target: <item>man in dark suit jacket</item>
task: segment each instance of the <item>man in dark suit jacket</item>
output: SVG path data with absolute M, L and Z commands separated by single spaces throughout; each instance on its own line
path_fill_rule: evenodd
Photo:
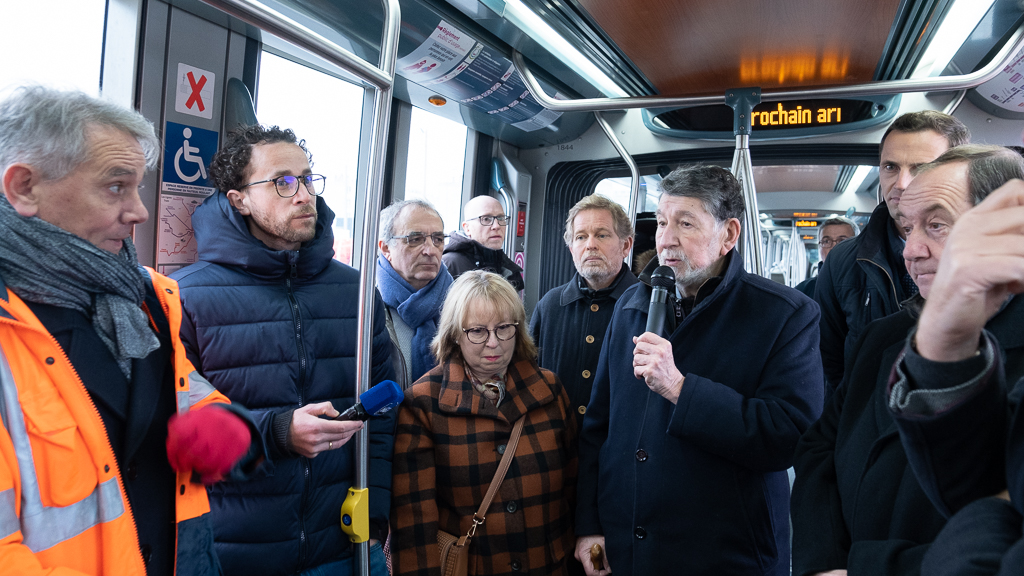
M 821 224 L 818 234 L 819 257 L 820 255 L 819 267 L 823 265 L 829 253 L 840 243 L 848 239 L 856 237 L 860 232 L 855 222 L 845 217 L 833 216 Z M 816 275 L 806 279 L 794 287 L 813 299 L 817 280 Z
M 883 136 L 880 146 L 879 182 L 883 200 L 874 211 L 859 237 L 836 248 L 817 276 L 815 299 L 821 307 L 821 354 L 826 380 L 833 390 L 842 378 L 846 359 L 869 322 L 899 312 L 902 302 L 915 294 L 917 289 L 904 266 L 902 255 L 906 237 L 898 223 L 898 212 L 900 201 L 918 166 L 933 160 L 949 148 L 967 143 L 970 136 L 966 127 L 956 117 L 929 110 L 904 114 L 895 120 Z
M 889 407 L 895 417 L 913 472 L 931 501 L 944 516 L 951 516 L 923 561 L 922 572 L 928 574 L 1015 574 L 1024 563 L 1024 506 L 1024 423 L 1019 408 L 1024 386 L 1023 354 L 1024 340 L 1021 291 L 1024 287 L 1024 210 L 1024 182 L 1016 180 L 1007 183 L 958 221 L 945 248 L 946 256 L 939 267 L 928 303 L 891 376 Z
M 998 146 L 966 145 L 949 150 L 933 162 L 921 167 L 900 201 L 899 222 L 908 239 L 903 254 L 907 268 L 921 292 L 898 313 L 870 324 L 854 349 L 841 384 L 819 419 L 801 439 L 795 456 L 796 482 L 792 493 L 793 575 L 798 576 L 833 574 L 911 575 L 920 573 L 922 559 L 946 521 L 933 506 L 911 470 L 894 422 L 889 413 L 887 388 L 891 366 L 899 358 L 933 282 L 949 232 L 958 218 L 1009 178 L 1024 176 L 1024 162 L 1018 154 Z M 1024 302 L 1011 303 L 989 327 L 1003 337 L 1019 332 L 1017 323 L 1024 313 Z M 1004 350 L 1011 358 L 1024 359 L 1024 348 Z

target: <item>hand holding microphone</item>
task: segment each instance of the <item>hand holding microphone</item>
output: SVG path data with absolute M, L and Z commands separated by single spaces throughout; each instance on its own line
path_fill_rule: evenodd
M 340 448 L 357 432 L 363 428 L 362 422 L 373 416 L 382 415 L 397 406 L 404 396 L 400 388 L 394 381 L 386 380 L 371 388 L 360 396 L 360 402 L 339 413 L 330 402 L 306 405 L 294 411 L 288 435 L 288 449 L 307 458 L 312 458 L 323 452 Z
M 645 333 L 632 339 L 635 345 L 633 365 L 635 377 L 643 380 L 651 390 L 675 404 L 678 400 L 684 378 L 675 365 L 671 343 L 663 337 L 668 311 L 668 290 L 675 285 L 673 270 L 666 266 L 660 266 L 651 275 L 652 293 Z
M 669 289 L 673 289 L 675 285 L 674 272 L 669 266 L 658 266 L 651 275 L 652 292 L 647 323 L 645 331 L 661 336 L 664 331 L 668 310 L 668 299 Z
M 365 421 L 372 416 L 379 416 L 391 410 L 400 404 L 403 398 L 403 393 L 395 381 L 385 380 L 360 395 L 360 401 L 334 417 L 326 417 L 332 420 L 350 421 L 354 420 Z

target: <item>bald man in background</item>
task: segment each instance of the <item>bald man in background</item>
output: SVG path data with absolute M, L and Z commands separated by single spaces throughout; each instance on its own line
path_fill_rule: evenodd
M 524 287 L 521 268 L 517 265 L 503 252 L 502 248 L 509 220 L 500 203 L 493 197 L 485 195 L 474 197 L 463 207 L 464 219 L 461 225 L 462 230 L 453 232 L 441 259 L 453 277 L 457 278 L 465 272 L 473 270 L 483 270 L 501 275 L 518 291 L 522 291 Z

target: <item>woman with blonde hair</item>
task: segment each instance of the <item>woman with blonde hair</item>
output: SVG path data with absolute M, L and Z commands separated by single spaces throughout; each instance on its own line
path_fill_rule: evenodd
M 495 475 L 517 420 L 525 419 L 511 465 L 469 544 L 468 574 L 567 574 L 575 543 L 570 510 L 576 483 L 576 431 L 567 394 L 554 374 L 536 366 L 537 350 L 527 330 L 525 311 L 513 287 L 497 274 L 475 271 L 461 275 L 448 292 L 432 349 L 440 364 L 407 390 L 398 418 L 393 462 L 391 546 L 394 575 L 441 575 L 437 531 L 466 535 Z

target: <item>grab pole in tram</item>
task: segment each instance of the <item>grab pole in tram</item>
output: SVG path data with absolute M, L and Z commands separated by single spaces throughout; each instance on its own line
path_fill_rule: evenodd
M 364 194 L 364 217 L 359 271 L 361 282 L 358 302 L 359 320 L 359 346 L 356 361 L 356 372 L 358 376 L 358 396 L 369 389 L 372 369 L 373 313 L 374 309 L 376 257 L 379 216 L 383 192 L 387 138 L 391 113 L 393 84 L 383 88 L 366 88 L 373 93 L 373 118 L 369 141 L 370 145 L 368 161 L 366 165 L 369 172 L 362 180 L 368 184 Z M 398 0 L 382 0 L 384 7 L 384 29 L 380 52 L 379 66 L 390 78 L 394 78 L 396 65 L 401 17 Z M 369 444 L 369 421 L 366 426 L 356 435 L 356 478 L 353 484 L 355 490 L 367 491 Z M 369 576 L 369 542 L 367 536 L 356 544 L 359 570 L 358 575 Z
M 601 112 L 594 112 L 596 120 L 599 125 L 603 130 L 611 143 L 630 169 L 631 177 L 631 182 L 629 206 L 627 211 L 630 219 L 631 226 L 635 233 L 636 219 L 639 206 L 639 192 L 640 176 L 637 164 L 616 135 Z M 632 261 L 634 242 L 630 249 L 625 262 L 631 267 Z
M 752 131 L 751 120 L 752 109 L 761 101 L 761 88 L 747 88 L 727 89 L 724 102 L 734 110 L 734 133 L 736 137 L 736 147 L 731 171 L 742 187 L 745 209 L 740 241 L 745 270 L 760 276 L 766 276 L 764 257 L 761 244 L 759 214 L 749 146 L 749 137 Z

